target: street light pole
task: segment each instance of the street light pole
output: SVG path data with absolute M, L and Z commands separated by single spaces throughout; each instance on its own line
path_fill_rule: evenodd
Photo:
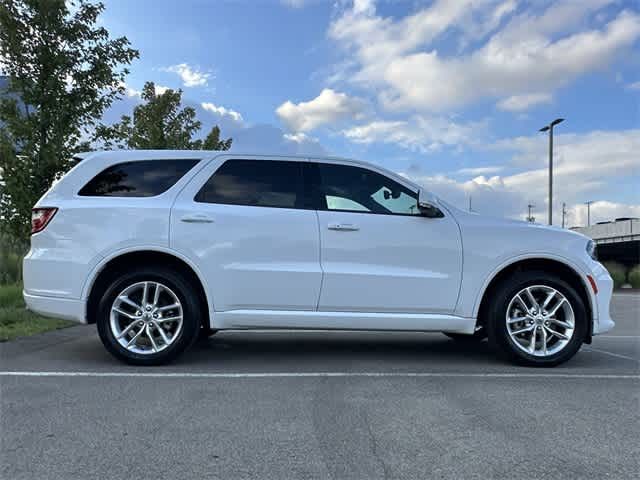
M 543 132 L 549 131 L 549 187 L 548 210 L 548 222 L 550 226 L 553 223 L 552 218 L 553 204 L 552 206 L 553 188 L 553 127 L 558 124 L 565 120 L 562 118 L 557 118 L 548 125 L 544 127 L 538 131 Z
M 585 203 L 587 207 L 587 226 L 590 226 L 590 205 L 595 202 L 591 201 L 587 201 Z

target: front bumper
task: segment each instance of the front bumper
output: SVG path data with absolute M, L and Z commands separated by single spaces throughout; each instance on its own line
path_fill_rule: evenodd
M 85 304 L 82 300 L 34 295 L 23 292 L 24 299 L 27 309 L 34 312 L 47 317 L 59 318 L 74 321 L 80 323 L 86 323 Z
M 613 281 L 608 272 L 599 262 L 593 270 L 593 277 L 596 283 L 599 292 L 593 296 L 596 303 L 595 314 L 597 311 L 597 318 L 594 314 L 593 335 L 603 334 L 611 330 L 616 325 L 610 315 L 610 303 L 612 299 L 613 285 Z

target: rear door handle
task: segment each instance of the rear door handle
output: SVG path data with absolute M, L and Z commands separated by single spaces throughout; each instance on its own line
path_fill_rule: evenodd
M 334 223 L 330 223 L 328 226 L 329 231 L 330 230 L 347 231 L 355 231 L 360 230 L 358 226 L 354 224 L 346 224 Z
M 215 221 L 214 220 L 206 215 L 202 214 L 194 214 L 192 215 L 187 215 L 183 216 L 180 220 L 183 222 L 188 223 L 212 223 Z

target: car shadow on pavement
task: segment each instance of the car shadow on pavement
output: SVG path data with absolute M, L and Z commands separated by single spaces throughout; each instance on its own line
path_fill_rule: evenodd
M 308 366 L 330 368 L 334 370 L 343 366 L 377 363 L 388 365 L 405 365 L 418 364 L 425 366 L 431 362 L 446 363 L 501 363 L 494 355 L 486 341 L 476 344 L 462 344 L 439 334 L 362 332 L 270 333 L 255 333 L 220 333 L 208 339 L 201 340 L 180 360 L 180 364 L 197 364 L 205 362 L 220 362 L 228 366 L 257 366 L 261 368 L 286 365 L 297 368 Z

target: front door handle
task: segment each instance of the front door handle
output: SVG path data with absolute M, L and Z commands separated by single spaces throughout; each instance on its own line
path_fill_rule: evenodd
M 355 231 L 360 230 L 358 226 L 354 224 L 348 224 L 332 223 L 328 225 L 328 229 L 330 230 L 347 231 Z
M 202 214 L 194 214 L 192 215 L 187 215 L 183 216 L 180 220 L 183 222 L 188 223 L 212 223 L 215 221 L 214 220 L 206 215 Z

